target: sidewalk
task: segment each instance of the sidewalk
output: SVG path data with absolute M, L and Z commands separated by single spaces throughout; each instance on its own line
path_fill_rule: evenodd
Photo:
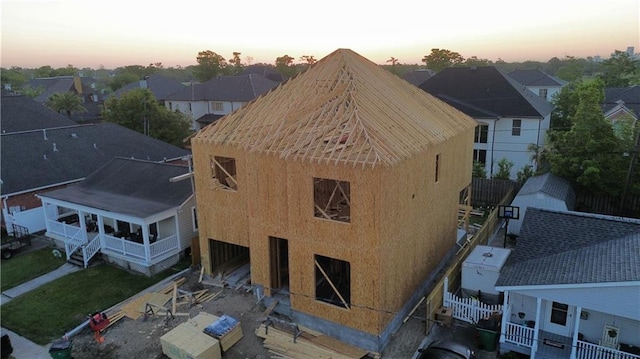
M 57 269 L 13 288 L 7 290 L 0 295 L 0 305 L 3 305 L 15 298 L 37 288 L 42 285 L 57 279 L 70 273 L 83 269 L 70 263 L 66 263 Z M 50 344 L 43 346 L 37 344 L 5 328 L 1 328 L 2 333 L 8 334 L 13 348 L 12 357 L 16 359 L 46 359 L 51 357 L 48 351 Z

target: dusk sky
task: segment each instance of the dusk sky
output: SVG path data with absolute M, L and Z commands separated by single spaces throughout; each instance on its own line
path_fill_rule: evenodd
M 508 62 L 535 60 L 545 62 L 552 58 L 600 56 L 607 59 L 614 50 L 624 51 L 631 45 L 640 53 L 640 0 L 540 0 L 529 2 L 506 0 L 411 1 L 401 0 L 374 3 L 361 1 L 327 0 L 316 2 L 283 2 L 248 0 L 236 2 L 195 0 L 167 1 L 113 0 L 109 1 L 35 0 L 1 1 L 1 67 L 17 66 L 31 68 L 49 65 L 55 68 L 71 65 L 76 67 L 105 68 L 161 62 L 166 67 L 197 65 L 196 58 L 199 51 L 210 50 L 229 60 L 234 52 L 240 52 L 244 63 L 274 63 L 275 59 L 286 54 L 298 60 L 302 55 L 312 55 L 318 60 L 339 48 L 348 48 L 376 63 L 383 64 L 392 57 L 406 64 L 422 64 L 421 59 L 435 47 L 460 53 L 465 58 L 475 56 L 495 61 L 499 58 Z

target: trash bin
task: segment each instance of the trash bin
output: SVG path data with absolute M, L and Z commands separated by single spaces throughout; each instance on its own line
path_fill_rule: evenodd
M 57 340 L 52 343 L 49 352 L 51 358 L 56 359 L 72 359 L 72 340 Z
M 0 358 L 4 359 L 9 358 L 9 356 L 13 353 L 13 349 L 9 335 L 5 333 L 1 333 L 1 343 L 0 347 L 1 353 Z
M 499 321 L 492 319 L 481 319 L 478 323 L 476 329 L 478 334 L 479 340 L 479 345 L 481 349 L 492 352 L 496 350 L 498 338 L 499 330 Z

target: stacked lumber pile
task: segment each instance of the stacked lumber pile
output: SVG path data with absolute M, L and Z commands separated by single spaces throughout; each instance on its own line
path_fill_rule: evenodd
M 335 339 L 317 332 L 301 328 L 301 334 L 294 340 L 294 333 L 282 328 L 277 328 L 271 325 L 267 328 L 265 324 L 261 324 L 255 331 L 256 335 L 264 339 L 263 346 L 273 354 L 272 358 L 283 359 L 358 359 L 366 357 L 369 353 L 366 351 L 339 341 Z

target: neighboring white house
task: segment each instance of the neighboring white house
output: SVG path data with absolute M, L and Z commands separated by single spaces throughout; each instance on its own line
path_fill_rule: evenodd
M 500 353 L 514 351 L 528 355 L 533 359 L 595 358 L 640 359 L 640 220 L 575 212 L 560 212 L 529 207 L 516 246 L 501 272 L 496 284 L 496 290 L 504 292 L 503 312 L 500 339 Z
M 538 96 L 527 90 L 520 84 L 493 66 L 483 67 L 453 67 L 442 70 L 422 83 L 419 87 L 475 119 L 478 123 L 475 136 L 473 152 L 474 161 L 484 164 L 488 176 L 492 177 L 496 174 L 500 160 L 505 159 L 513 163 L 509 178 L 516 179 L 517 172 L 530 165 L 535 171 L 537 166 L 528 147 L 533 144 L 538 147 L 544 147 L 546 132 L 549 128 L 552 105 Z
M 241 107 L 272 89 L 276 87 L 279 83 L 268 79 L 258 74 L 247 74 L 235 76 L 223 76 L 217 77 L 203 83 L 193 83 L 185 88 L 158 100 L 163 100 L 166 107 L 172 111 L 179 111 L 191 117 L 192 121 L 191 130 L 198 130 Z
M 198 236 L 198 225 L 193 187 L 189 177 L 190 171 L 187 166 L 182 166 L 123 158 L 114 158 L 79 183 L 38 195 L 43 203 L 47 236 L 64 246 L 68 261 L 77 256 L 78 264 L 86 267 L 94 255 L 102 252 L 102 258 L 110 263 L 148 275 L 153 275 L 177 263 L 181 255 L 191 247 L 191 241 Z
M 515 70 L 507 74 L 509 76 L 522 85 L 529 91 L 547 101 L 551 101 L 556 93 L 557 93 L 569 82 L 550 75 L 538 70 Z
M 519 219 L 509 219 L 508 230 L 509 234 L 519 235 L 521 226 L 528 207 L 532 207 L 563 211 L 573 211 L 575 203 L 575 194 L 570 183 L 566 180 L 550 173 L 540 175 L 528 178 L 513 200 L 511 206 L 519 207 Z

